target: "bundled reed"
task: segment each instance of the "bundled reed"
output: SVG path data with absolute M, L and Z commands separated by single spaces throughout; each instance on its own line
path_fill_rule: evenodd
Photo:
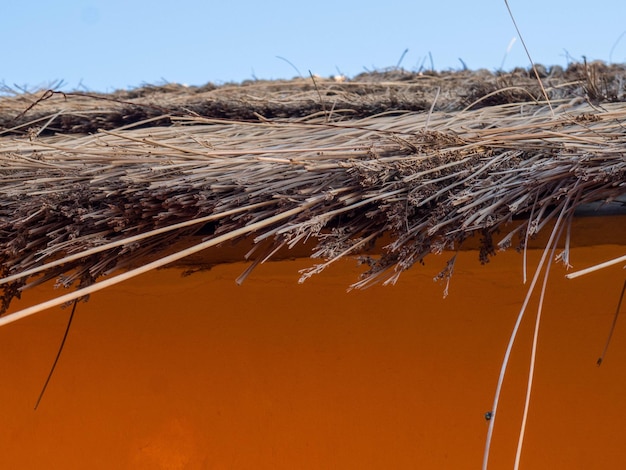
M 278 250 L 317 241 L 311 255 L 323 261 L 302 273 L 302 281 L 342 257 L 359 254 L 369 268 L 352 286 L 360 288 L 379 282 L 394 283 L 400 274 L 432 253 L 458 249 L 469 238 L 479 233 L 482 262 L 499 248 L 522 246 L 558 216 L 565 224 L 581 204 L 612 200 L 626 195 L 626 107 L 623 68 L 584 64 L 544 76 L 549 103 L 525 70 L 504 74 L 461 72 L 441 74 L 373 74 L 343 83 L 316 79 L 187 90 L 174 86 L 108 95 L 44 92 L 0 98 L 0 177 L 0 243 L 2 311 L 25 289 L 55 278 L 60 286 L 80 288 L 73 296 L 62 296 L 57 304 L 89 293 L 137 273 L 174 263 L 199 251 L 252 237 L 255 244 L 249 255 L 255 265 L 272 257 Z M 373 245 L 384 238 L 381 254 L 372 254 Z M 440 274 L 445 278 L 452 273 L 453 259 Z M 118 271 L 126 274 L 98 281 Z M 506 227 L 514 217 L 522 223 Z

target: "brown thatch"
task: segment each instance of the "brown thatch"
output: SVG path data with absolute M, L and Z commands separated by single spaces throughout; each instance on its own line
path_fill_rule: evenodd
M 626 91 L 624 66 L 577 64 L 564 71 L 556 67 L 542 74 L 548 101 L 528 70 L 494 74 L 483 71 L 416 74 L 394 71 L 364 75 L 348 81 L 310 79 L 190 88 L 177 86 L 149 87 L 107 95 L 45 91 L 0 97 L 0 170 L 2 177 L 0 212 L 0 249 L 3 311 L 26 288 L 56 277 L 61 285 L 91 286 L 103 275 L 122 269 L 149 269 L 171 263 L 200 250 L 252 236 L 258 249 L 251 256 L 258 262 L 270 258 L 278 249 L 317 239 L 312 255 L 325 261 L 302 274 L 305 278 L 344 256 L 359 253 L 370 268 L 354 286 L 395 281 L 400 273 L 433 252 L 458 249 L 472 234 L 481 234 L 480 256 L 484 262 L 495 250 L 515 243 L 519 248 L 555 218 L 562 227 L 582 204 L 612 200 L 626 195 Z M 381 256 L 365 256 L 380 237 L 387 237 Z M 514 217 L 522 220 L 515 228 L 504 228 Z M 452 262 L 441 275 L 452 272 Z

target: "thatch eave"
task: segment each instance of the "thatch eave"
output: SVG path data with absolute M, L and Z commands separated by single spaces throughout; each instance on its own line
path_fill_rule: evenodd
M 0 212 L 0 256 L 3 270 L 4 308 L 24 288 L 56 277 L 62 284 L 89 287 L 103 275 L 143 264 L 152 268 L 173 263 L 207 248 L 252 239 L 260 245 L 251 257 L 259 263 L 282 249 L 318 239 L 313 254 L 326 260 L 305 275 L 317 272 L 335 260 L 377 248 L 379 256 L 369 259 L 371 269 L 354 286 L 364 287 L 374 282 L 394 282 L 400 273 L 433 252 L 465 246 L 469 237 L 480 235 L 480 256 L 484 262 L 499 248 L 524 245 L 539 232 L 564 229 L 583 205 L 621 199 L 626 193 L 626 115 L 623 66 L 583 65 L 546 72 L 544 86 L 551 101 L 546 101 L 539 86 L 526 71 L 498 74 L 468 71 L 396 76 L 394 71 L 342 82 L 314 78 L 191 89 L 175 86 L 102 95 L 51 91 L 0 98 L 0 171 L 3 179 Z

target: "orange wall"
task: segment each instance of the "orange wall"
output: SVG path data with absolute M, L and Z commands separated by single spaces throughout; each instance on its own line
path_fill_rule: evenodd
M 398 285 L 345 293 L 360 271 L 353 261 L 343 262 L 298 286 L 298 270 L 311 265 L 311 260 L 283 261 L 260 266 L 240 288 L 233 282 L 246 266 L 242 264 L 223 265 L 182 279 L 176 269 L 154 272 L 93 296 L 89 302 L 80 304 L 61 360 L 38 410 L 32 410 L 60 343 L 70 309 L 54 309 L 0 328 L 0 460 L 2 468 L 263 469 L 349 469 L 480 468 L 487 425 L 483 415 L 490 408 L 502 357 L 526 289 L 521 283 L 521 255 L 514 252 L 499 253 L 488 266 L 479 266 L 475 252 L 460 253 L 448 298 L 442 299 L 442 285 L 431 282 L 448 258 L 433 256 L 403 275 Z M 620 265 L 576 280 L 565 281 L 563 267 L 556 266 L 551 277 L 539 341 L 537 369 L 521 468 L 626 468 L 624 441 L 626 431 L 626 319 L 620 318 L 604 365 L 594 364 L 604 345 L 625 275 Z M 513 354 L 496 425 L 490 468 L 512 468 L 522 408 L 534 314 L 532 305 Z M 573 262 L 578 269 L 625 253 L 623 245 L 574 249 Z M 14 310 L 51 293 L 48 285 L 15 304 Z M 538 261 L 539 251 L 530 253 L 531 267 Z

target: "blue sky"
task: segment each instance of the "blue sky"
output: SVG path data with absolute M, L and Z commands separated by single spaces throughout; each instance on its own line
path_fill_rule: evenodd
M 290 78 L 297 75 L 311 72 L 323 76 L 341 73 L 351 77 L 363 71 L 395 66 L 406 49 L 401 65 L 410 71 L 433 66 L 438 70 L 462 68 L 461 60 L 470 68 L 499 69 L 504 59 L 504 69 L 530 65 L 502 0 L 475 1 L 421 1 L 319 0 L 302 2 L 291 0 L 237 1 L 161 0 L 62 0 L 58 1 L 33 0 L 25 2 L 2 2 L 0 9 L 0 43 L 4 45 L 0 65 L 0 82 L 12 87 L 46 87 L 58 80 L 63 80 L 64 88 L 106 91 L 168 81 L 196 85 L 253 79 Z M 585 55 L 590 60 L 626 62 L 626 7 L 624 1 L 510 0 L 510 5 L 535 62 L 564 65 Z

